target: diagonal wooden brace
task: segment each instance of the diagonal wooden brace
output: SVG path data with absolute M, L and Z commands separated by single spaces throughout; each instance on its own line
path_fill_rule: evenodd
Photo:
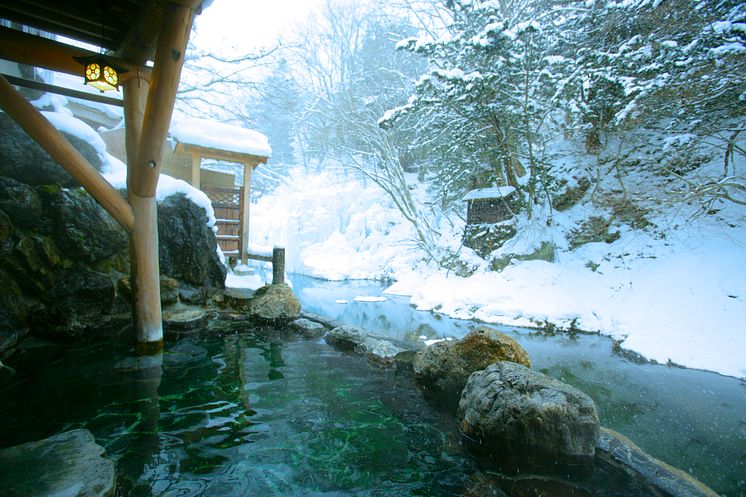
M 132 233 L 134 229 L 134 217 L 130 206 L 121 196 L 88 162 L 51 123 L 18 92 L 11 85 L 4 77 L 0 76 L 0 107 L 10 116 L 77 181 L 81 184 L 102 207 L 128 232 Z

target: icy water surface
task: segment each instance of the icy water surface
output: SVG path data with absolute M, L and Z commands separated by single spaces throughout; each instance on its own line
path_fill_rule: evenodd
M 497 328 L 513 337 L 529 352 L 533 368 L 580 388 L 592 397 L 596 403 L 602 424 L 627 436 L 649 453 L 693 475 L 721 494 L 730 497 L 746 497 L 746 382 L 708 372 L 641 363 L 613 352 L 611 339 L 595 335 L 540 335 L 531 330 L 498 326 Z M 405 297 L 390 296 L 386 302 L 354 302 L 354 296 L 381 296 L 385 285 L 369 281 L 329 282 L 301 276 L 293 276 L 294 287 L 306 310 L 367 329 L 375 333 L 407 341 L 416 341 L 418 336 L 460 338 L 479 323 L 458 320 L 412 309 Z M 334 303 L 343 299 L 347 304 Z
M 1 390 L 0 446 L 9 446 L 75 428 L 88 428 L 118 464 L 120 496 L 478 496 L 503 495 L 497 485 L 511 495 L 653 496 L 616 470 L 604 465 L 538 475 L 498 473 L 470 458 L 462 449 L 453 418 L 425 400 L 408 376 L 370 367 L 365 360 L 336 351 L 321 342 L 269 340 L 242 325 L 230 326 L 214 322 L 226 336 L 193 337 L 167 343 L 162 357 L 136 359 L 130 346 L 102 343 L 64 350 L 42 343 L 27 342 L 14 357 L 21 377 Z M 22 363 L 32 357 L 47 359 L 29 371 Z

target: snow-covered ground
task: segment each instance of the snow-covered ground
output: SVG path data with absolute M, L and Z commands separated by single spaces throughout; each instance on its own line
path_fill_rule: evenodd
M 287 246 L 289 271 L 335 280 L 354 278 L 389 278 L 397 281 L 388 288 L 387 293 L 411 296 L 411 303 L 421 309 L 445 314 L 453 317 L 522 326 L 542 326 L 549 322 L 559 327 L 601 332 L 623 342 L 623 347 L 662 363 L 672 363 L 746 378 L 746 212 L 734 205 L 721 205 L 717 215 L 692 218 L 692 212 L 684 210 L 660 219 L 650 218 L 660 228 L 649 232 L 620 227 L 622 237 L 613 243 L 589 243 L 570 252 L 566 240 L 553 240 L 558 248 L 556 262 L 516 261 L 501 272 L 486 271 L 483 264 L 473 275 L 465 278 L 417 261 L 421 255 L 414 247 L 411 229 L 382 190 L 353 176 L 346 176 L 333 169 L 307 173 L 297 169 L 272 195 L 264 196 L 251 207 L 251 233 L 253 244 Z M 544 226 L 523 226 L 513 244 L 527 246 L 555 235 Z M 579 205 L 565 213 L 555 213 L 555 225 L 569 225 L 588 214 L 590 207 Z M 459 246 L 463 222 L 450 229 L 441 225 L 441 245 Z M 462 256 L 468 260 L 481 261 L 468 249 L 462 247 Z

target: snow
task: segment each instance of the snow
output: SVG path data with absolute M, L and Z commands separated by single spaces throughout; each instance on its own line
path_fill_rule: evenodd
M 267 157 L 271 157 L 271 150 L 267 137 L 263 134 L 257 131 L 224 123 L 204 119 L 184 117 L 173 123 L 170 129 L 171 136 L 182 143 L 232 152 Z
M 225 284 L 227 288 L 257 290 L 266 284 L 258 275 L 237 275 L 231 272 L 229 272 L 226 276 Z
M 389 299 L 388 298 L 383 296 L 356 296 L 352 299 L 356 302 L 369 303 L 380 302 L 384 302 Z
M 504 198 L 510 195 L 516 191 L 514 187 L 508 186 L 501 187 L 498 187 L 470 190 L 462 199 L 464 201 L 482 199 Z

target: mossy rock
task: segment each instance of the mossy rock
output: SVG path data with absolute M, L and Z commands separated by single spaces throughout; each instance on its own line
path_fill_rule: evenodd
M 414 369 L 416 377 L 422 382 L 436 389 L 449 394 L 458 394 L 466 383 L 470 375 L 485 368 L 491 364 L 500 361 L 511 361 L 530 367 L 530 359 L 526 351 L 514 340 L 508 336 L 492 328 L 485 326 L 480 326 L 469 333 L 461 340 L 452 342 L 444 341 L 433 344 L 418 356 L 414 362 Z
M 553 207 L 556 211 L 566 211 L 578 203 L 589 189 L 591 185 L 590 181 L 587 178 L 583 177 L 577 180 L 577 186 L 569 186 L 554 198 Z
M 493 259 L 490 263 L 490 269 L 493 271 L 501 271 L 507 267 L 514 260 L 520 261 L 539 260 L 543 260 L 549 262 L 554 262 L 556 247 L 552 242 L 543 241 L 537 249 L 527 254 L 507 254 Z
M 495 224 L 481 224 L 467 225 L 464 232 L 463 245 L 472 249 L 482 258 L 486 258 L 489 254 L 503 246 L 505 243 L 516 235 L 517 231 L 511 222 L 506 222 Z
M 593 216 L 582 222 L 575 228 L 568 233 L 567 237 L 571 251 L 587 243 L 595 243 L 599 242 L 612 243 L 622 237 L 619 231 L 609 232 L 611 221 L 599 216 Z

